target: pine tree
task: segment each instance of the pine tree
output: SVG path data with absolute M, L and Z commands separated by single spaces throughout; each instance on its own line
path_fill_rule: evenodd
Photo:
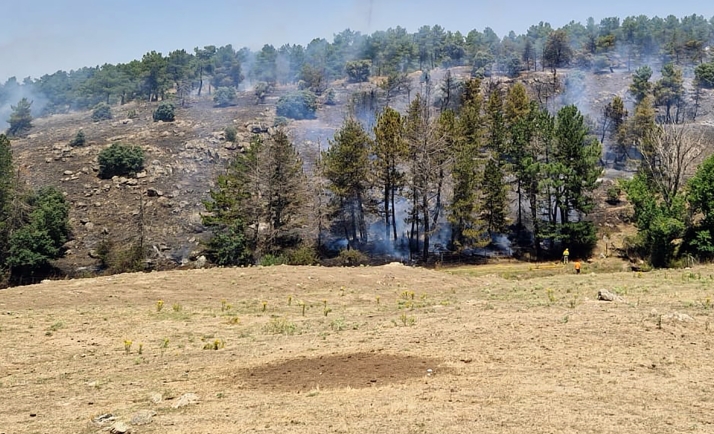
M 373 142 L 360 124 L 353 117 L 344 121 L 342 128 L 334 135 L 334 140 L 330 141 L 330 149 L 323 154 L 323 173 L 328 181 L 328 188 L 332 193 L 334 198 L 333 205 L 335 211 L 333 215 L 344 233 L 345 238 L 352 243 L 366 242 L 368 238 L 365 217 L 365 196 L 369 188 L 368 180 L 369 170 L 369 152 Z
M 505 176 L 505 160 L 508 150 L 506 138 L 507 138 L 503 103 L 500 90 L 496 87 L 491 92 L 486 106 L 487 146 L 491 154 L 486 164 L 480 186 L 483 193 L 483 212 L 489 233 L 501 232 L 505 227 L 507 211 Z
M 649 81 L 653 73 L 651 68 L 646 65 L 636 69 L 633 75 L 633 81 L 629 88 L 629 92 L 633 95 L 637 105 L 647 96 L 648 96 L 652 89 L 652 85 Z
M 204 217 L 204 224 L 212 228 L 214 235 L 209 244 L 209 254 L 213 261 L 221 265 L 237 265 L 251 262 L 253 258 L 269 254 L 279 255 L 285 250 L 296 246 L 300 242 L 306 181 L 302 169 L 302 161 L 285 133 L 279 130 L 266 141 L 256 136 L 245 154 L 240 154 L 232 161 L 225 174 L 218 176 L 217 188 L 210 192 L 211 200 L 204 203 L 208 212 Z
M 393 240 L 397 240 L 395 201 L 396 192 L 404 183 L 404 174 L 399 168 L 409 152 L 404 137 L 404 126 L 403 119 L 397 111 L 387 106 L 378 119 L 375 128 L 375 140 L 373 150 L 375 157 L 373 161 L 374 176 L 383 192 L 383 214 L 385 221 L 385 240 L 390 238 L 390 226 L 392 229 Z
M 445 170 L 448 160 L 447 145 L 450 141 L 449 134 L 449 128 L 444 128 L 443 119 L 435 121 L 431 118 L 433 114 L 429 102 L 429 86 L 426 86 L 426 95 L 418 94 L 409 106 L 406 118 L 406 139 L 409 146 L 409 185 L 412 204 L 410 240 L 410 247 L 412 252 L 418 252 L 418 242 L 421 241 L 421 254 L 422 260 L 426 261 L 428 257 L 432 235 L 436 232 L 443 207 L 442 191 L 446 174 Z
M 506 224 L 507 202 L 506 189 L 502 167 L 495 159 L 491 158 L 486 164 L 481 185 L 483 193 L 482 206 L 484 213 L 484 217 L 489 233 L 500 233 L 504 231 Z
M 678 123 L 680 114 L 684 101 L 684 90 L 682 70 L 674 67 L 673 63 L 666 63 L 661 70 L 662 78 L 656 82 L 653 88 L 653 92 L 656 106 L 665 106 L 666 120 L 667 123 Z M 673 119 L 671 112 L 672 107 L 676 107 L 676 112 Z
M 524 85 L 519 82 L 509 88 L 504 105 L 504 116 L 507 129 L 507 154 L 511 163 L 510 170 L 513 174 L 515 179 L 517 199 L 517 232 L 523 228 L 522 206 L 527 165 L 526 165 L 529 147 L 533 133 L 533 119 L 532 115 L 538 108 L 531 105 Z
M 451 172 L 453 187 L 453 192 L 447 219 L 452 225 L 452 235 L 451 240 L 452 248 L 459 250 L 470 245 L 477 245 L 481 243 L 484 233 L 478 190 L 482 162 L 478 158 L 482 142 L 483 122 L 481 114 L 482 98 L 480 91 L 480 79 L 471 79 L 465 84 L 457 126 L 458 130 L 458 138 L 451 151 L 452 157 Z
M 27 100 L 27 98 L 22 98 L 16 106 L 11 106 L 12 112 L 8 121 L 10 126 L 7 132 L 9 136 L 17 137 L 26 134 L 32 127 L 32 121 L 31 108 L 32 102 Z
M 266 178 L 265 199 L 265 218 L 269 224 L 269 228 L 266 232 L 261 247 L 262 252 L 277 254 L 287 248 L 295 247 L 301 242 L 301 236 L 298 230 L 302 225 L 301 221 L 304 214 L 302 208 L 305 202 L 305 191 L 306 179 L 302 170 L 303 163 L 285 132 L 279 129 L 271 138 L 265 149 L 265 154 L 261 159 L 265 167 Z
M 545 175 L 541 182 L 544 205 L 542 209 L 548 210 L 547 215 L 548 228 L 547 237 L 558 240 L 568 247 L 574 256 L 587 256 L 596 242 L 595 230 L 591 222 L 583 221 L 582 217 L 593 208 L 592 192 L 597 186 L 597 179 L 601 173 L 599 162 L 601 154 L 601 145 L 597 140 L 589 135 L 583 116 L 576 107 L 571 105 L 560 109 L 555 118 L 552 141 L 545 149 L 546 155 L 541 169 Z

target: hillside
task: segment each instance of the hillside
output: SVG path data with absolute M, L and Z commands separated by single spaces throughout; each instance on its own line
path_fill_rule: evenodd
M 619 263 L 598 260 L 579 276 L 553 263 L 537 269 L 517 263 L 433 271 L 394 264 L 380 267 L 342 268 L 282 266 L 139 273 L 89 279 L 54 281 L 0 291 L 0 332 L 5 350 L 0 357 L 0 387 L 5 403 L 0 409 L 0 432 L 86 433 L 115 432 L 149 433 L 322 432 L 466 433 L 479 432 L 539 433 L 544 432 L 653 433 L 707 432 L 713 423 L 711 392 L 712 307 L 710 293 L 714 267 L 646 273 L 618 272 Z M 597 301 L 601 288 L 617 294 L 618 302 Z
M 14 157 L 25 180 L 33 186 L 56 185 L 64 192 L 71 206 L 71 225 L 75 238 L 67 244 L 67 256 L 56 264 L 68 275 L 87 275 L 95 272 L 98 262 L 96 250 L 101 240 L 110 240 L 119 246 L 138 238 L 142 203 L 145 240 L 151 251 L 150 258 L 154 267 L 159 269 L 176 267 L 195 259 L 201 250 L 201 241 L 207 237 L 200 215 L 205 210 L 202 201 L 206 200 L 217 176 L 231 159 L 247 145 L 253 133 L 266 134 L 275 121 L 275 105 L 280 96 L 291 90 L 294 86 L 280 86 L 262 103 L 257 105 L 252 91 L 240 92 L 237 106 L 216 109 L 210 96 L 189 98 L 188 106 L 177 108 L 177 119 L 174 123 L 153 122 L 151 116 L 156 103 L 134 102 L 113 108 L 116 117 L 111 121 L 91 122 L 91 112 L 79 112 L 36 119 L 34 128 L 27 138 L 12 140 Z M 564 84 L 564 90 L 553 104 L 575 103 L 590 119 L 597 128 L 602 107 L 615 95 L 622 96 L 629 105 L 633 104 L 626 91 L 632 78 L 625 68 L 617 68 L 612 73 L 584 74 L 576 70 L 560 69 L 558 80 Z M 343 80 L 333 83 L 337 104 L 332 106 L 322 105 L 315 120 L 291 121 L 287 128 L 291 138 L 308 165 L 319 149 L 325 149 L 347 114 L 350 97 L 355 91 L 373 88 L 378 79 L 373 79 L 371 84 L 349 84 Z M 97 174 L 97 154 L 114 141 L 140 145 L 146 152 L 146 169 L 135 179 L 100 180 Z M 613 207 L 598 199 L 594 216 L 602 233 L 611 236 L 626 228 L 621 219 L 624 214 L 621 206 Z M 703 90 L 696 124 L 707 134 L 705 143 L 711 143 L 714 120 L 712 91 Z M 606 139 L 603 160 L 607 162 L 600 198 L 612 179 L 629 175 L 623 167 L 613 167 Z M 524 74 L 518 80 L 524 81 L 535 99 L 538 83 L 553 79 L 549 72 Z M 86 134 L 88 146 L 76 148 L 70 147 L 69 142 L 81 128 Z M 240 133 L 235 145 L 224 141 L 223 128 L 234 125 Z M 458 80 L 468 79 L 470 68 L 452 68 L 452 75 Z M 407 96 L 401 93 L 391 104 L 402 110 L 407 106 Z M 437 69 L 432 72 L 432 80 L 437 86 L 443 79 L 446 70 Z M 417 90 L 421 74 L 417 72 L 409 76 Z M 485 82 L 484 87 L 499 81 L 513 81 L 494 77 Z M 130 120 L 126 117 L 131 110 L 138 116 Z M 685 84 L 691 86 L 691 76 Z

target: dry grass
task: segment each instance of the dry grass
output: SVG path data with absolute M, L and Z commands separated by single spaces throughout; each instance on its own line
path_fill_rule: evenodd
M 591 264 L 577 277 L 567 269 L 535 270 L 531 264 L 516 264 L 433 271 L 397 266 L 355 268 L 287 267 L 220 269 L 124 275 L 87 280 L 54 281 L 0 292 L 0 335 L 5 350 L 0 357 L 0 433 L 98 433 L 109 427 L 90 420 L 107 412 L 127 423 L 142 409 L 157 412 L 150 424 L 132 428 L 138 433 L 331 432 L 523 432 L 661 433 L 710 431 L 714 420 L 712 345 L 712 290 L 714 267 L 641 273 L 590 273 L 617 265 Z M 596 302 L 597 291 L 603 287 L 621 295 L 625 303 Z M 173 409 L 178 397 L 187 392 L 199 394 L 200 404 Z M 157 313 L 157 300 L 166 302 Z M 133 343 L 126 355 L 125 340 Z

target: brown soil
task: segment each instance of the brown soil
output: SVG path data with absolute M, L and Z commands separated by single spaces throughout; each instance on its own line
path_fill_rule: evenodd
M 311 358 L 290 359 L 279 363 L 260 366 L 246 370 L 236 376 L 236 381 L 244 381 L 244 387 L 254 389 L 275 390 L 300 393 L 306 391 L 345 388 L 364 388 L 399 383 L 412 378 L 422 377 L 434 372 L 432 368 L 440 365 L 439 361 L 416 357 L 376 353 L 357 353 L 351 354 L 322 356 Z
M 263 432 L 320 433 L 428 433 L 437 432 L 470 433 L 663 433 L 710 432 L 714 422 L 711 351 L 714 346 L 712 288 L 714 266 L 646 273 L 618 272 L 625 264 L 610 260 L 584 264 L 581 276 L 558 264 L 536 266 L 514 262 L 436 271 L 395 265 L 357 268 L 293 267 L 283 266 L 160 272 L 50 282 L 0 291 L 0 397 L 0 433 L 106 434 L 116 422 L 126 423 L 134 434 Z M 625 300 L 611 303 L 597 301 L 597 292 L 605 287 Z M 196 394 L 199 402 L 180 407 L 187 394 Z M 150 423 L 142 424 L 140 415 L 154 412 Z

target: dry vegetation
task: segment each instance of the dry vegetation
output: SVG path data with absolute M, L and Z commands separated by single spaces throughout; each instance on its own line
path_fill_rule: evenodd
M 279 267 L 179 271 L 48 282 L 0 291 L 0 334 L 5 350 L 0 358 L 0 433 L 96 433 L 128 429 L 133 433 L 336 432 L 519 432 L 644 433 L 709 432 L 714 423 L 711 354 L 714 335 L 711 324 L 714 266 L 646 273 L 619 272 L 620 263 L 605 261 L 586 265 L 579 277 L 560 265 L 501 264 L 434 271 L 396 265 L 357 268 Z M 597 302 L 598 290 L 605 288 L 623 297 L 621 302 Z M 178 407 L 191 400 L 187 393 L 197 394 L 198 402 Z

